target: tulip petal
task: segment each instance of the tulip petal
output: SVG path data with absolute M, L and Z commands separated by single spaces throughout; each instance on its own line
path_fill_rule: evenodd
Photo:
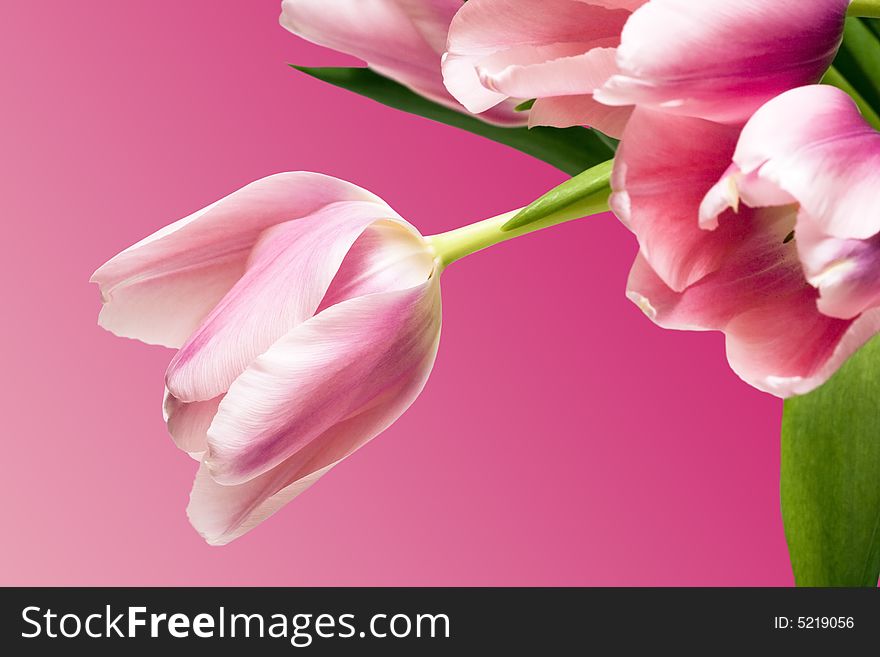
M 223 486 L 213 480 L 206 466 L 202 463 L 196 475 L 187 509 L 187 515 L 192 525 L 210 546 L 223 546 L 238 538 L 261 523 L 309 488 L 335 464 L 330 465 L 301 476 L 295 474 L 285 477 L 286 473 L 281 466 L 244 484 L 237 486 Z
M 711 230 L 717 229 L 719 216 L 728 209 L 738 210 L 741 203 L 753 208 L 760 208 L 798 204 L 795 198 L 774 184 L 762 179 L 754 173 L 744 173 L 736 164 L 732 164 L 719 181 L 707 193 L 700 206 L 700 227 Z
M 266 231 L 252 250 L 245 273 L 192 334 L 172 360 L 166 373 L 166 385 L 174 396 L 186 402 L 207 400 L 224 393 L 235 378 L 260 354 L 291 329 L 314 315 L 352 245 L 372 223 L 398 220 L 414 249 L 425 251 L 421 237 L 389 208 L 375 203 L 344 202 L 329 205 L 309 217 L 281 224 Z
M 818 85 L 791 90 L 772 100 L 759 109 L 744 128 L 736 150 L 732 171 L 716 188 L 736 190 L 747 204 L 766 206 L 797 202 L 802 208 L 796 229 L 796 242 L 807 280 L 820 291 L 819 308 L 824 314 L 844 319 L 851 318 L 880 303 L 880 215 L 876 211 L 876 196 L 880 181 L 880 136 L 861 116 L 856 105 L 846 93 L 832 87 Z
M 599 47 L 595 44 L 574 43 L 570 44 L 555 44 L 547 46 L 521 46 L 498 52 L 480 61 L 476 68 L 481 84 L 486 88 L 514 98 L 560 96 L 590 94 L 616 72 L 615 49 L 610 47 Z M 606 43 L 616 43 L 616 37 L 608 38 Z
M 628 296 L 661 327 L 684 330 L 720 330 L 726 334 L 728 359 L 735 372 L 752 386 L 780 397 L 806 393 L 824 383 L 844 361 L 880 328 L 880 314 L 873 311 L 854 321 L 833 318 L 820 313 L 816 306 L 817 291 L 804 279 L 794 244 L 783 239 L 795 224 L 795 209 L 788 206 L 761 210 L 743 209 L 739 215 L 725 214 L 721 226 L 730 221 L 750 224 L 750 228 L 722 267 L 682 292 L 675 292 L 663 283 L 641 255 L 634 265 L 628 285 Z
M 181 346 L 189 335 L 243 274 L 248 255 L 263 230 L 279 223 L 309 215 L 333 202 L 349 200 L 369 202 L 384 206 L 381 199 L 350 183 L 315 173 L 295 172 L 274 175 L 254 182 L 211 205 L 160 230 L 117 255 L 94 273 L 90 281 L 99 285 L 104 304 L 98 323 L 118 336 L 136 338 L 148 343 L 177 348 Z
M 213 419 L 217 412 L 222 396 L 205 401 L 186 403 L 174 397 L 170 392 L 166 391 L 163 407 L 165 419 L 169 433 L 177 447 L 200 460 L 207 449 L 207 433 Z
M 313 43 L 352 55 L 366 62 L 373 70 L 406 86 L 417 93 L 447 107 L 461 111 L 463 107 L 450 96 L 444 85 L 440 68 L 450 22 L 462 4 L 461 0 L 283 0 L 280 22 L 289 31 Z M 509 104 L 480 115 L 483 120 L 500 125 L 522 125 L 526 119 Z
M 292 330 L 264 353 L 233 383 L 221 404 L 208 435 L 209 450 L 205 460 L 214 479 L 225 485 L 240 484 L 269 470 L 296 453 L 338 423 L 381 401 L 411 380 L 423 377 L 433 361 L 440 329 L 440 298 L 437 276 L 415 287 L 357 297 L 332 306 Z
M 232 486 L 219 484 L 213 479 L 207 466 L 203 463 L 196 476 L 187 513 L 193 525 L 210 545 L 224 545 L 237 538 L 260 523 L 307 489 L 332 467 L 390 426 L 414 401 L 425 385 L 437 345 L 427 356 L 422 369 L 386 395 L 380 402 L 354 416 L 339 422 L 272 469 L 244 483 Z
M 629 11 L 634 11 L 641 6 L 647 3 L 650 0 L 577 0 L 588 4 L 609 9 L 625 9 Z
M 450 26 L 449 39 L 443 61 L 443 75 L 447 90 L 472 112 L 482 112 L 510 97 L 532 98 L 544 95 L 581 94 L 589 92 L 604 81 L 613 68 L 608 52 L 590 53 L 594 48 L 612 48 L 618 43 L 621 30 L 629 14 L 629 10 L 608 8 L 619 3 L 595 3 L 566 0 L 545 0 L 539 3 L 528 0 L 469 0 L 457 13 Z
M 739 132 L 734 128 L 693 118 L 673 116 L 637 107 L 628 123 L 616 159 L 612 182 L 613 193 L 610 203 L 617 216 L 636 234 L 643 254 L 663 281 L 675 291 L 681 291 L 718 268 L 734 244 L 743 237 L 748 225 L 731 219 L 715 231 L 700 230 L 700 209 L 704 195 L 727 170 Z
M 434 269 L 434 256 L 422 237 L 410 225 L 397 222 L 383 221 L 372 224 L 360 235 L 346 255 L 318 308 L 319 313 L 334 305 L 359 296 L 420 286 L 429 277 Z
M 618 54 L 619 75 L 613 76 L 595 96 L 601 102 L 614 105 L 641 105 L 677 114 L 740 125 L 763 103 L 788 89 L 818 82 L 833 60 L 842 39 L 844 21 L 850 0 L 737 0 L 653 0 L 634 12 L 624 28 Z
M 283 0 L 280 22 L 286 29 L 312 42 L 362 59 L 378 72 L 394 79 L 435 100 L 449 100 L 439 78 L 440 58 L 444 48 L 448 27 L 460 3 L 455 0 L 433 0 L 419 3 L 396 0 Z
M 796 243 L 807 280 L 819 291 L 818 309 L 824 314 L 844 319 L 852 318 L 872 308 L 880 306 L 880 234 L 865 240 L 835 238 L 826 234 L 806 212 L 801 211 L 796 230 Z
M 615 138 L 621 138 L 633 111 L 633 107 L 615 107 L 604 105 L 595 101 L 592 95 L 574 95 L 568 96 L 538 98 L 529 113 L 529 127 L 542 125 L 562 128 L 580 125 L 591 127 Z
M 746 173 L 754 172 L 761 179 L 772 183 L 794 197 L 824 232 L 830 236 L 845 239 L 865 239 L 880 233 L 880 213 L 876 212 L 877 191 L 880 186 L 880 135 L 861 116 L 855 103 L 845 92 L 826 85 L 815 85 L 790 91 L 767 103 L 750 119 L 743 130 L 733 161 Z

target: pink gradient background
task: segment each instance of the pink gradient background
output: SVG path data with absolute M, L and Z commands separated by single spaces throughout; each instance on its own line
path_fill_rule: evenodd
M 260 528 L 225 548 L 208 548 L 189 526 L 184 511 L 196 464 L 172 447 L 161 418 L 162 376 L 171 352 L 114 337 L 97 327 L 98 292 L 86 282 L 95 268 L 126 245 L 258 177 L 283 170 L 310 169 L 349 179 L 379 194 L 428 234 L 522 205 L 564 178 L 560 172 L 501 146 L 379 106 L 294 73 L 284 62 L 324 65 L 351 61 L 295 38 L 277 25 L 279 2 L 52 2 L 4 1 L 1 31 L 0 205 L 7 238 L 3 264 L 3 473 L 0 489 L 6 515 L 0 552 L 0 585 L 788 585 L 792 583 L 779 509 L 778 478 L 780 402 L 746 387 L 727 367 L 720 335 L 661 332 L 623 297 L 625 277 L 636 249 L 634 239 L 610 216 L 581 221 L 494 248 L 457 264 L 444 274 L 444 331 L 438 363 L 424 394 L 402 420 Z

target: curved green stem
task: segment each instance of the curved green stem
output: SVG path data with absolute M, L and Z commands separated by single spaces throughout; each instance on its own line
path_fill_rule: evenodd
M 847 79 L 835 68 L 831 67 L 823 78 L 822 83 L 837 87 L 850 95 L 857 104 L 864 117 L 875 129 L 880 130 L 880 116 Z
M 443 268 L 464 257 L 499 243 L 552 226 L 576 219 L 608 211 L 608 200 L 611 192 L 610 187 L 606 187 L 585 198 L 557 212 L 550 214 L 538 221 L 510 230 L 503 230 L 504 225 L 520 213 L 522 209 L 514 210 L 489 219 L 433 236 L 427 238 Z
M 852 0 L 848 10 L 849 16 L 876 18 L 880 18 L 880 0 Z
M 608 211 L 611 192 L 610 182 L 614 161 L 608 160 L 597 165 L 566 181 L 526 207 L 457 229 L 427 238 L 440 265 L 444 267 L 461 258 L 499 243 L 552 226 L 576 219 Z

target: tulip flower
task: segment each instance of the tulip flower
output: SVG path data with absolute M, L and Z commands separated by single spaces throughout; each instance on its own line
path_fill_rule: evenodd
M 809 392 L 826 381 L 845 360 L 880 329 L 880 288 L 877 284 L 879 222 L 876 216 L 876 192 L 880 179 L 880 136 L 863 121 L 853 101 L 840 90 L 824 86 L 809 86 L 787 92 L 761 107 L 742 130 L 703 120 L 669 116 L 638 107 L 626 129 L 613 182 L 612 207 L 639 238 L 641 249 L 628 281 L 628 294 L 659 326 L 689 330 L 720 330 L 726 334 L 729 363 L 742 378 L 759 389 L 784 397 Z
M 459 111 L 466 111 L 444 87 L 440 68 L 450 22 L 462 4 L 462 0 L 283 0 L 280 21 L 283 27 L 309 41 L 362 59 L 376 72 L 400 83 L 430 100 Z M 514 110 L 516 103 L 510 102 L 481 113 L 479 118 L 496 125 L 517 126 L 526 124 L 526 115 Z
M 510 97 L 537 98 L 529 118 L 532 125 L 570 126 L 585 123 L 618 138 L 634 106 L 649 107 L 669 113 L 741 125 L 761 104 L 787 89 L 818 82 L 832 61 L 841 42 L 848 0 L 630 0 L 469 0 L 453 19 L 443 69 L 448 90 L 471 111 L 483 111 Z
M 329 469 L 388 427 L 411 405 L 424 387 L 436 355 L 441 327 L 440 274 L 450 263 L 487 247 L 606 207 L 604 199 L 559 211 L 530 226 L 508 231 L 501 230 L 517 211 L 425 238 L 378 197 L 350 183 L 318 174 L 299 172 L 266 177 L 159 231 L 121 252 L 93 274 L 104 300 L 98 324 L 118 335 L 178 349 L 166 372 L 165 420 L 175 444 L 200 462 L 187 511 L 193 525 L 210 544 L 224 545 L 253 528 L 319 479 Z
M 425 384 L 435 358 L 441 325 L 439 275 L 430 243 L 379 198 L 352 184 L 316 174 L 288 173 L 264 178 L 161 230 L 117 255 L 94 274 L 104 301 L 99 324 L 117 334 L 179 349 L 166 372 L 166 412 L 169 430 L 181 448 L 201 459 L 188 511 L 192 523 L 210 544 L 224 544 L 249 530 L 317 480 L 323 473 L 390 425 L 413 402 Z

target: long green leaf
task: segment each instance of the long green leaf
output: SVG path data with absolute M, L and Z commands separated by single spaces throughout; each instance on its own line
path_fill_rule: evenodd
M 509 146 L 550 164 L 570 175 L 575 175 L 614 156 L 614 142 L 590 129 L 577 127 L 562 129 L 543 127 L 528 129 L 524 127 L 509 128 L 490 125 L 474 117 L 440 105 L 420 96 L 407 88 L 366 68 L 345 68 L 329 67 L 317 68 L 293 66 L 297 70 L 323 81 L 367 97 L 391 107 L 461 129 Z
M 871 104 L 867 102 L 851 82 L 840 73 L 835 67 L 831 67 L 826 73 L 822 80 L 822 84 L 834 86 L 849 94 L 858 106 L 865 120 L 880 131 L 880 117 Z
M 830 381 L 812 394 L 786 400 L 782 428 L 782 457 L 781 486 L 783 518 L 796 582 L 799 586 L 876 586 L 880 575 L 880 402 L 880 338 L 875 338 L 846 363 Z
M 843 44 L 833 65 L 868 104 L 875 108 L 880 108 L 880 36 L 880 32 L 877 28 L 877 22 L 869 19 L 847 18 Z

